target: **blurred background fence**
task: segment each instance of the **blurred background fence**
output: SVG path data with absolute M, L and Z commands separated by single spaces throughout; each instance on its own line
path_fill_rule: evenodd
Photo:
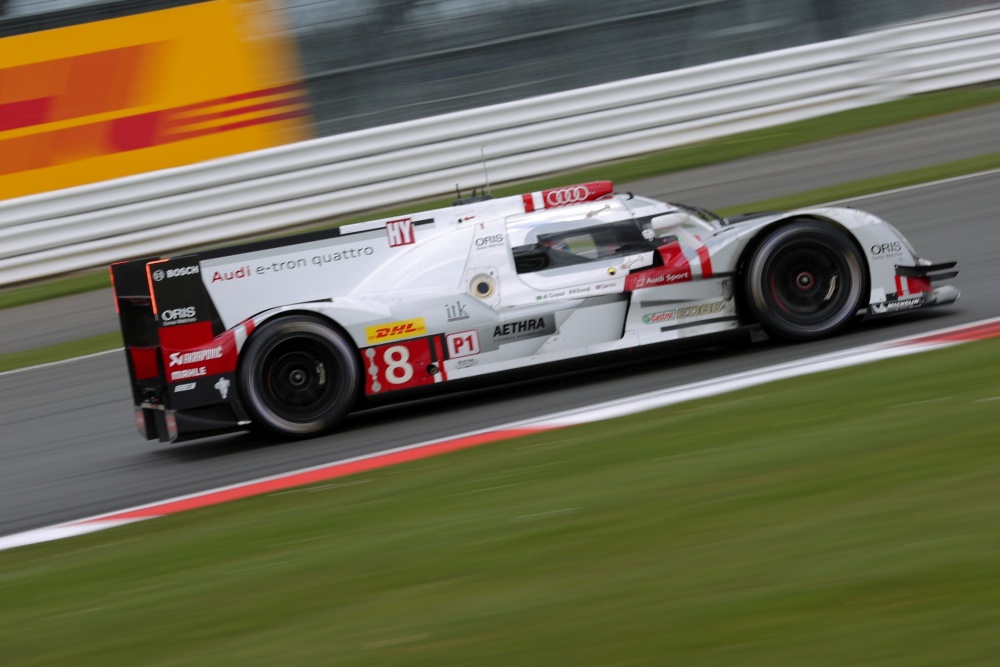
M 313 110 L 316 135 L 325 136 L 683 68 L 859 34 L 900 23 L 1000 5 L 984 0 L 634 0 L 317 0 L 285 0 L 285 22 L 295 36 Z M 6 26 L 43 26 L 55 16 L 71 12 L 86 20 L 100 20 L 109 2 L 92 0 L 0 0 L 0 36 Z M 126 0 L 131 6 L 163 5 L 165 0 Z M 259 0 L 259 12 L 280 11 L 274 2 Z
M 604 17 L 600 5 L 581 1 L 567 24 L 554 27 L 554 8 L 571 8 L 563 1 L 495 0 L 488 13 L 480 0 L 388 0 L 328 2 L 297 0 L 292 16 L 321 137 L 182 166 L 0 201 L 0 287 L 54 276 L 131 257 L 179 251 L 450 192 L 455 184 L 481 185 L 481 150 L 488 145 L 493 182 L 511 181 L 857 107 L 927 91 L 1000 80 L 1000 8 L 987 10 L 972 1 L 881 2 L 872 10 L 851 2 L 820 2 L 708 0 L 660 6 L 638 0 L 618 3 L 616 15 Z M 77 22 L 130 10 L 141 2 L 82 4 L 55 12 L 23 13 L 30 0 L 7 0 L 0 35 L 25 33 L 56 20 Z M 233 5 L 236 0 L 141 0 L 151 10 Z M 253 18 L 268 26 L 272 4 L 241 0 L 240 6 L 253 2 Z M 70 4 L 70 0 L 35 0 L 34 9 Z

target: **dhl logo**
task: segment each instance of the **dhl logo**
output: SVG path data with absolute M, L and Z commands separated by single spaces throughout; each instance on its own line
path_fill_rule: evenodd
M 117 114 L 140 105 L 134 90 L 146 64 L 157 50 L 153 43 L 0 70 L 0 132 L 31 128 L 42 130 L 0 140 L 0 175 L 50 166 L 101 155 L 137 150 L 263 124 L 305 116 L 307 103 L 301 86 L 292 84 L 201 101 L 193 104 L 142 113 Z M 66 82 L 62 89 L 52 89 L 53 82 Z M 118 116 L 96 120 L 103 115 Z
M 399 339 L 427 334 L 427 330 L 424 318 L 416 318 L 409 320 L 389 323 L 368 327 L 366 329 L 367 342 L 370 344 L 377 344 Z
M 29 194 L 257 149 L 306 138 L 307 94 L 291 77 L 257 74 L 269 61 L 263 57 L 289 47 L 283 42 L 258 40 L 237 20 L 247 0 L 211 0 L 204 2 L 0 39 L 0 176 L 0 198 Z M 136 44 L 135 35 L 142 35 L 142 43 Z

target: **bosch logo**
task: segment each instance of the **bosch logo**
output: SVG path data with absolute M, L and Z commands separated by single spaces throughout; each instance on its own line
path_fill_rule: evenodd
M 560 206 L 587 201 L 590 194 L 588 189 L 583 186 L 575 186 L 575 187 L 552 190 L 545 194 L 545 201 L 548 206 Z
M 870 251 L 872 255 L 880 255 L 885 254 L 898 253 L 902 251 L 902 246 L 900 242 L 896 241 L 890 243 L 886 243 L 871 246 Z
M 182 320 L 192 319 L 196 317 L 196 308 L 192 306 L 191 307 L 177 308 L 163 311 L 160 315 L 162 321 L 167 322 L 172 322 Z
M 196 274 L 200 274 L 200 269 L 198 265 L 192 265 L 192 266 L 170 269 L 166 270 L 166 278 L 172 278 Z
M 153 279 L 158 282 L 163 280 L 165 278 L 165 274 L 163 270 L 155 270 L 152 274 Z

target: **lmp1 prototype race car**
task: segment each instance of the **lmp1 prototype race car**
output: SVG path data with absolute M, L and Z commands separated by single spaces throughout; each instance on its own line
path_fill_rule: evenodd
M 956 301 L 958 289 L 933 283 L 955 276 L 955 262 L 934 264 L 920 258 L 896 228 L 869 213 L 847 208 L 824 207 L 722 218 L 705 210 L 612 191 L 612 183 L 601 181 L 500 198 L 476 197 L 450 207 L 170 258 L 141 259 L 114 264 L 111 269 L 140 434 L 165 442 L 254 427 L 285 437 L 306 437 L 332 430 L 351 411 L 381 397 L 520 368 L 753 327 L 775 337 L 802 342 L 838 333 L 860 314 L 872 318 Z

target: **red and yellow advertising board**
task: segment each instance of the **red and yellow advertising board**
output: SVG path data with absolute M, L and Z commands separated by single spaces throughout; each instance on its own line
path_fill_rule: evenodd
M 261 11 L 261 0 L 211 0 L 180 3 L 174 7 L 0 38 L 0 200 L 171 167 L 306 139 L 309 131 L 306 92 L 297 80 L 293 48 L 280 27 L 274 24 L 275 12 Z

